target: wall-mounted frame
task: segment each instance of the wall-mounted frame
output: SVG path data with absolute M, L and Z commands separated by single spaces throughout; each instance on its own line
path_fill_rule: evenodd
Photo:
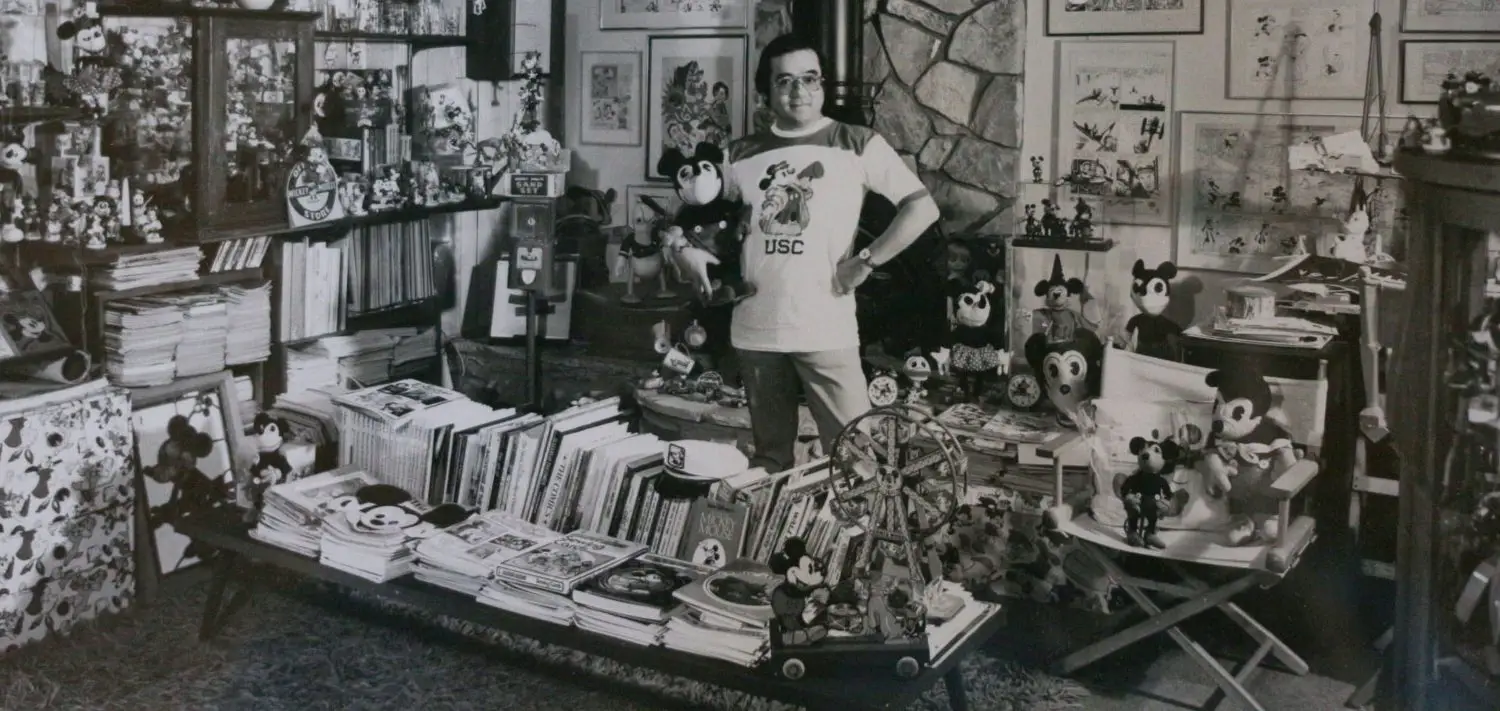
M 1124 41 L 1111 42 L 1065 41 L 1059 43 L 1058 124 L 1062 135 L 1057 142 L 1054 164 L 1061 174 L 1071 179 L 1062 190 L 1063 203 L 1072 204 L 1076 196 L 1100 200 L 1102 210 L 1094 218 L 1100 223 L 1169 226 L 1171 222 L 1171 122 L 1173 103 L 1174 42 Z
M 580 143 L 590 145 L 641 146 L 644 120 L 643 104 L 641 94 L 643 65 L 641 52 L 595 52 L 585 51 L 580 53 Z
M 1500 32 L 1500 8 L 1485 0 L 1403 0 L 1401 24 L 1400 31 L 1408 33 L 1462 33 L 1471 34 L 1493 32 Z
M 1467 71 L 1476 70 L 1494 77 L 1500 70 L 1500 40 L 1402 40 L 1400 44 L 1400 76 L 1399 101 L 1406 104 L 1437 104 L 1441 96 L 1443 79 L 1451 72 L 1461 76 Z
M 1122 2 L 1118 0 L 1046 0 L 1045 34 L 1051 36 L 1200 34 L 1204 32 L 1204 0 L 1137 0 L 1133 2 Z
M 681 0 L 662 0 L 658 2 L 632 2 L 628 0 L 599 0 L 600 30 L 677 30 L 700 29 L 743 29 L 748 27 L 752 3 L 748 0 L 720 0 L 710 3 Z
M 656 172 L 657 163 L 669 148 L 677 147 L 691 155 L 698 143 L 706 141 L 726 147 L 731 136 L 744 135 L 748 112 L 745 101 L 750 94 L 747 86 L 748 40 L 745 35 L 654 35 L 649 38 L 649 69 L 646 90 L 648 98 L 645 179 L 666 182 L 671 178 Z
M 1360 129 L 1360 117 L 1184 112 L 1179 113 L 1177 215 L 1174 260 L 1180 267 L 1263 274 L 1282 264 L 1278 259 L 1293 254 L 1303 246 L 1312 251 L 1319 236 L 1339 231 L 1349 210 L 1355 178 L 1351 176 L 1290 170 L 1289 148 L 1296 143 Z M 1398 261 L 1403 261 L 1408 228 L 1403 193 L 1398 180 L 1366 181 L 1370 221 L 1367 249 L 1379 238 L 1383 249 Z M 1393 141 L 1399 137 L 1399 126 L 1389 129 Z
M 1371 3 L 1367 0 L 1236 0 L 1228 5 L 1226 98 L 1233 99 L 1363 99 L 1370 44 Z

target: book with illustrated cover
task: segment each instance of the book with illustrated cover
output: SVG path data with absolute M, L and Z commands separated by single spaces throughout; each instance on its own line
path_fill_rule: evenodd
M 757 627 L 767 627 L 774 615 L 771 605 L 771 592 L 783 579 L 771 572 L 768 566 L 742 558 L 677 590 L 673 595 L 680 601 L 695 609 Z
M 619 565 L 583 582 L 573 593 L 573 599 L 581 605 L 637 620 L 649 622 L 664 622 L 681 603 L 674 596 L 674 592 L 713 572 L 710 568 L 658 555 L 648 553 Z
M 532 550 L 525 554 L 500 564 L 494 571 L 495 578 L 513 583 L 567 595 L 582 581 L 645 553 L 645 546 L 586 531 L 575 531 L 556 540 Z
M 739 555 L 746 536 L 749 512 L 749 503 L 737 501 L 728 503 L 717 502 L 707 497 L 693 500 L 687 519 L 687 526 L 678 549 L 678 558 L 714 569 L 720 568 Z

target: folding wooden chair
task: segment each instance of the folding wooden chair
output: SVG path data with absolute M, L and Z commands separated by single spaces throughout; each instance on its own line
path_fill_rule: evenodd
M 1244 685 L 1269 654 L 1295 674 L 1306 674 L 1310 668 L 1292 649 L 1232 601 L 1254 587 L 1267 588 L 1278 583 L 1297 563 L 1316 535 L 1312 517 L 1293 514 L 1293 501 L 1316 475 L 1328 389 L 1325 363 L 1316 381 L 1266 378 L 1302 456 L 1298 462 L 1275 478 L 1270 488 L 1278 500 L 1279 538 L 1247 546 L 1229 546 L 1223 530 L 1160 530 L 1165 550 L 1128 546 L 1122 528 L 1103 523 L 1091 512 L 1078 513 L 1065 504 L 1048 511 L 1048 521 L 1075 540 L 1149 618 L 1060 659 L 1054 665 L 1059 674 L 1069 674 L 1142 639 L 1164 632 L 1214 678 L 1228 697 L 1255 711 L 1265 711 Z M 1127 407 L 1145 407 L 1150 403 L 1186 403 L 1206 417 L 1216 392 L 1204 382 L 1209 369 L 1147 357 L 1110 347 L 1104 359 L 1102 393 L 1098 402 Z M 1178 627 L 1182 622 L 1213 609 L 1221 610 L 1260 645 L 1239 671 L 1233 673 Z M 1083 446 L 1095 454 L 1091 457 L 1096 493 L 1107 489 L 1112 497 L 1114 475 L 1131 471 L 1135 462 L 1099 456 L 1101 438 L 1151 435 L 1149 418 L 1141 417 L 1140 432 L 1100 432 L 1086 417 L 1079 433 L 1050 445 L 1054 454 Z M 1116 560 L 1119 554 L 1147 556 L 1165 563 L 1177 580 L 1156 580 L 1127 573 Z M 1210 567 L 1212 575 L 1194 575 L 1187 564 Z M 1179 601 L 1175 606 L 1165 607 L 1148 593 Z M 1061 483 L 1061 465 L 1055 471 Z

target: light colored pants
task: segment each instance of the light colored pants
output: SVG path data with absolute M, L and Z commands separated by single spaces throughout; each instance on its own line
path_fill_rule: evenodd
M 752 434 L 755 453 L 750 463 L 773 473 L 791 468 L 795 463 L 795 450 L 799 429 L 799 382 L 817 427 L 825 454 L 831 452 L 834 440 L 846 424 L 870 409 L 867 383 L 858 348 L 825 351 L 792 353 L 739 350 L 739 368 L 744 384 L 752 422 Z

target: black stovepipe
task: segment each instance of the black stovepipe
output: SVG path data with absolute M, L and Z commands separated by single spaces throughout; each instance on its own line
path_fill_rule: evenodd
M 872 117 L 868 115 L 869 97 L 862 77 L 864 0 L 794 0 L 791 8 L 794 27 L 819 48 L 825 63 L 823 70 L 826 82 L 825 114 L 840 121 L 867 126 Z

